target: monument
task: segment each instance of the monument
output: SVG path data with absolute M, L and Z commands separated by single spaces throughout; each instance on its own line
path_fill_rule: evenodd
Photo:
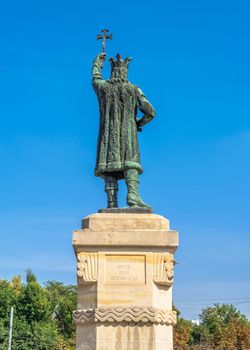
M 172 291 L 174 272 L 174 253 L 178 246 L 178 233 L 170 229 L 169 222 L 166 218 L 152 213 L 152 208 L 143 202 L 139 193 L 139 176 L 143 170 L 141 165 L 137 134 L 155 115 L 154 109 L 140 88 L 127 81 L 128 66 L 131 58 L 122 59 L 119 53 L 115 59 L 110 58 L 111 68 L 111 76 L 109 80 L 103 80 L 101 72 L 106 56 L 105 49 L 106 39 L 111 39 L 112 35 L 107 35 L 108 30 L 103 30 L 103 35 L 96 37 L 103 40 L 101 53 L 94 59 L 92 71 L 93 86 L 99 101 L 100 120 L 95 175 L 104 179 L 107 196 L 107 207 L 82 219 L 82 229 L 73 232 L 73 244 L 77 260 L 78 298 L 77 310 L 72 314 L 76 327 L 76 350 L 173 350 L 173 326 L 176 321 L 176 315 L 172 308 Z M 118 183 L 120 179 L 125 179 L 127 187 L 127 208 L 119 208 L 117 199 Z M 144 115 L 140 118 L 136 117 L 138 108 Z

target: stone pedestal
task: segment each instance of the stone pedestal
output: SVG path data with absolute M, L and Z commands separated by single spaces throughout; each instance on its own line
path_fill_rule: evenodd
M 172 296 L 174 253 L 178 246 L 178 233 L 169 229 L 169 221 L 165 218 L 156 214 L 110 213 L 97 213 L 83 219 L 81 230 L 73 231 L 73 242 L 78 264 L 78 306 L 73 315 L 77 330 L 76 343 L 76 350 L 173 350 L 172 331 L 177 316 L 172 309 Z

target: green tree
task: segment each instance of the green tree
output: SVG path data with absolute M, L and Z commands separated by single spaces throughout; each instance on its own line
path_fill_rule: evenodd
M 47 321 L 52 317 L 49 305 L 48 293 L 43 287 L 39 285 L 34 274 L 28 270 L 26 278 L 26 285 L 22 287 L 22 289 L 18 298 L 17 310 L 19 315 L 24 318 L 30 324 L 34 322 Z
M 21 319 L 17 319 L 14 323 L 13 330 L 13 343 L 12 350 L 47 350 L 56 349 L 57 344 L 60 340 L 60 336 L 58 333 L 57 328 L 53 321 L 41 322 L 34 322 L 30 324 Z
M 76 309 L 77 297 L 77 291 L 76 286 L 70 285 L 66 286 L 59 282 L 54 281 L 50 281 L 46 283 L 46 289 L 48 292 L 50 302 L 52 309 L 53 315 L 59 330 L 61 334 L 64 334 L 64 337 L 68 339 L 73 339 L 75 332 L 75 327 L 72 321 L 72 312 Z
M 12 350 L 74 350 L 73 340 L 75 332 L 75 328 L 72 322 L 72 312 L 76 306 L 76 286 L 66 286 L 58 282 L 48 282 L 46 286 L 43 286 L 38 283 L 36 277 L 29 269 L 26 274 L 26 283 L 23 284 L 20 276 L 14 276 L 12 281 L 0 281 L 0 349 L 7 349 L 10 312 L 11 306 L 14 306 L 13 340 L 12 345 Z
M 0 320 L 5 320 L 6 323 L 9 318 L 9 315 L 11 307 L 16 305 L 16 297 L 15 292 L 11 285 L 8 281 L 0 280 Z
M 246 317 L 242 314 L 232 305 L 222 304 L 222 305 L 216 303 L 213 307 L 209 307 L 203 310 L 201 316 L 201 322 L 204 338 L 207 342 L 209 339 L 209 344 L 211 344 L 214 349 L 221 350 L 242 350 L 249 349 L 250 325 Z
M 22 279 L 20 275 L 16 276 L 14 276 L 11 281 L 10 284 L 11 286 L 14 290 L 17 295 L 19 295 L 22 289 Z
M 246 317 L 232 305 L 222 304 L 223 305 L 215 304 L 214 306 L 205 308 L 200 316 L 201 322 L 200 326 L 194 325 L 180 317 L 178 317 L 177 323 L 174 328 L 174 349 L 177 350 L 250 350 L 250 324 Z
M 3 347 L 7 345 L 8 337 L 9 322 L 10 314 L 11 307 L 16 305 L 16 295 L 11 285 L 8 281 L 0 280 L 0 342 L 1 348 L 3 345 Z
M 212 337 L 210 333 L 208 331 L 205 325 L 201 324 L 202 325 L 198 325 L 194 324 L 193 326 L 192 324 L 192 329 L 190 335 L 189 343 L 191 347 L 192 350 L 199 349 L 204 349 L 208 350 L 213 349 L 212 346 Z

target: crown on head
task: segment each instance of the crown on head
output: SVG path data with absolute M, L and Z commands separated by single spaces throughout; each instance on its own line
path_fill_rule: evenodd
M 120 54 L 118 53 L 116 56 L 116 61 L 115 59 L 111 57 L 109 60 L 111 64 L 111 68 L 113 69 L 114 68 L 128 68 L 128 66 L 129 62 L 133 59 L 131 57 L 127 57 L 124 59 L 122 59 Z

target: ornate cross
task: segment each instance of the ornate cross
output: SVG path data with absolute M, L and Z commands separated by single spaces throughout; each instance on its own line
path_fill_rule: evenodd
M 105 53 L 106 45 L 106 40 L 108 39 L 112 40 L 112 34 L 108 35 L 107 36 L 107 32 L 109 32 L 109 30 L 107 29 L 103 29 L 100 31 L 104 34 L 100 35 L 97 35 L 96 38 L 97 40 L 102 39 L 102 53 Z

